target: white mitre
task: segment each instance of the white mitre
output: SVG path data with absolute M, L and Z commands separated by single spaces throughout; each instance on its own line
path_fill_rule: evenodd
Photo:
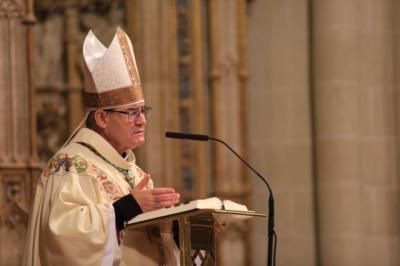
M 132 44 L 128 36 L 122 29 L 118 27 L 114 37 L 108 49 L 101 43 L 91 31 L 87 34 L 83 45 L 84 69 L 85 88 L 84 95 L 84 100 L 86 108 L 90 110 L 113 108 L 144 101 L 143 93 L 138 72 Z
M 118 27 L 111 43 L 107 49 L 90 30 L 84 41 L 83 47 L 84 67 L 84 102 L 87 110 L 85 116 L 66 141 L 64 146 L 68 144 L 81 127 L 85 124 L 90 112 L 97 109 L 107 109 L 119 107 L 136 103 L 144 102 L 144 98 L 132 45 L 130 39 L 122 29 Z

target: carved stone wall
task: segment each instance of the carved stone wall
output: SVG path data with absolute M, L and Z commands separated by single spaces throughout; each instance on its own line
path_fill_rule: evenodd
M 248 172 L 223 147 L 200 143 L 179 142 L 163 138 L 164 130 L 183 130 L 209 134 L 225 140 L 243 155 L 248 155 L 261 172 L 266 173 L 275 193 L 276 205 L 276 227 L 278 235 L 277 265 L 399 265 L 399 175 L 398 171 L 399 137 L 399 79 L 400 45 L 399 23 L 400 5 L 398 0 L 375 1 L 301 0 L 118 0 L 41 0 L 35 2 L 38 24 L 33 31 L 33 0 L 0 0 L 0 265 L 20 265 L 27 218 L 40 163 L 45 162 L 61 145 L 83 116 L 81 97 L 82 87 L 81 48 L 84 35 L 91 27 L 104 43 L 109 43 L 117 25 L 123 25 L 132 37 L 147 102 L 155 108 L 148 125 L 147 145 L 138 152 L 140 164 L 153 175 L 156 184 L 176 187 L 187 200 L 214 194 L 246 203 L 250 190 L 254 191 L 251 208 L 265 213 L 267 193 L 257 180 L 249 181 Z M 250 224 L 237 224 L 219 236 L 219 265 L 266 265 L 266 221 L 256 221 Z M 250 64 L 247 71 L 247 52 Z
M 0 261 L 1 265 L 19 265 L 22 261 L 22 253 L 24 245 L 24 241 L 28 219 L 29 206 L 32 193 L 30 192 L 32 175 L 24 169 L 19 169 L 1 168 L 0 176 L 1 180 L 0 187 L 1 191 L 0 206 L 0 250 L 1 254 Z
M 37 8 L 38 23 L 35 29 L 35 41 L 34 45 L 36 61 L 35 73 L 36 81 L 37 105 L 38 151 L 41 163 L 45 163 L 55 151 L 59 149 L 83 117 L 84 111 L 81 94 L 83 89 L 82 84 L 82 56 L 81 51 L 83 40 L 89 29 L 92 29 L 102 42 L 106 45 L 110 43 L 117 26 L 124 26 L 125 20 L 124 1 L 38 1 Z
M 17 265 L 21 263 L 29 207 L 32 196 L 33 186 L 32 181 L 38 172 L 35 139 L 34 111 L 33 102 L 34 96 L 32 88 L 32 78 L 29 67 L 32 57 L 30 48 L 31 34 L 31 26 L 33 22 L 32 3 L 28 2 L 9 0 L 1 0 L 0 5 L 0 123 L 0 246 L 0 265 L 10 266 Z
M 63 143 L 82 118 L 84 113 L 81 96 L 82 90 L 82 61 L 81 50 L 83 39 L 88 30 L 92 29 L 102 42 L 108 45 L 115 32 L 116 26 L 123 26 L 132 37 L 147 103 L 153 106 L 153 112 L 149 119 L 146 145 L 137 153 L 140 165 L 153 176 L 156 184 L 176 187 L 182 194 L 184 201 L 214 195 L 245 202 L 249 189 L 246 182 L 246 174 L 234 157 L 219 147 L 213 148 L 207 143 L 182 142 L 164 139 L 165 130 L 178 130 L 210 134 L 224 139 L 233 145 L 238 152 L 245 154 L 245 131 L 242 126 L 245 121 L 242 102 L 246 84 L 245 49 L 242 42 L 244 33 L 245 1 L 161 0 L 156 1 L 128 0 L 112 1 L 108 0 L 64 1 L 39 0 L 35 2 L 37 23 L 34 29 L 21 23 L 32 17 L 32 2 L 0 0 L 0 34 L 8 37 L 0 39 L 0 126 L 9 129 L 0 131 L 0 206 L 1 210 L 0 229 L 0 265 L 16 265 L 20 262 L 28 211 L 33 192 L 35 176 L 39 174 L 40 168 Z M 248 225 L 243 223 L 220 235 L 220 265 L 244 265 L 249 263 Z M 6 243 L 13 246 L 13 252 L 5 253 Z M 235 250 L 235 257 L 231 256 L 230 250 Z
M 246 172 L 238 160 L 223 147 L 201 142 L 166 140 L 163 133 L 167 130 L 176 130 L 209 134 L 223 139 L 232 144 L 239 153 L 245 154 L 246 146 L 245 114 L 242 108 L 245 108 L 246 80 L 245 47 L 242 42 L 245 34 L 246 1 L 204 1 L 196 0 L 142 1 L 130 1 L 128 30 L 134 38 L 134 44 L 137 49 L 139 69 L 147 103 L 153 106 L 153 112 L 148 121 L 148 133 L 146 145 L 141 149 L 140 158 L 145 168 L 152 174 L 156 184 L 165 184 L 174 186 L 182 195 L 183 201 L 214 195 L 246 203 L 247 197 L 250 190 Z M 219 245 L 218 265 L 249 265 L 249 260 L 248 224 L 241 224 L 220 235 Z

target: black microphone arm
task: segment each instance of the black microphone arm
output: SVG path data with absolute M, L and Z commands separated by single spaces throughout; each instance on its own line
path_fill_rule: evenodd
M 264 177 L 255 169 L 243 158 L 225 142 L 219 139 L 205 135 L 196 134 L 179 132 L 171 132 L 167 131 L 164 135 L 168 138 L 172 138 L 190 140 L 205 141 L 212 140 L 218 142 L 222 144 L 226 147 L 234 154 L 249 168 L 260 178 L 267 187 L 269 192 L 269 198 L 268 205 L 269 209 L 268 222 L 268 241 L 267 266 L 275 265 L 276 259 L 276 252 L 277 236 L 274 227 L 275 227 L 274 218 L 274 200 L 272 191 L 270 186 Z

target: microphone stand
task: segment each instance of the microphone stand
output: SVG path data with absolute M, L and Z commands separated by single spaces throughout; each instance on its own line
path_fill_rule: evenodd
M 218 138 L 208 137 L 208 139 L 213 140 L 222 144 L 230 150 L 234 154 L 247 166 L 262 180 L 267 187 L 269 192 L 269 198 L 268 205 L 269 211 L 267 232 L 268 236 L 267 259 L 267 266 L 275 265 L 276 249 L 276 233 L 274 229 L 275 224 L 274 223 L 274 200 L 272 191 L 268 183 L 257 170 L 256 170 L 248 163 L 234 150 L 226 143 Z
M 275 224 L 274 223 L 274 203 L 273 194 L 271 189 L 268 183 L 264 177 L 248 163 L 235 151 L 226 143 L 222 140 L 204 135 L 188 133 L 180 132 L 169 132 L 167 131 L 165 135 L 168 138 L 184 139 L 189 140 L 204 141 L 213 140 L 222 144 L 226 147 L 244 163 L 248 167 L 262 180 L 267 187 L 269 191 L 269 196 L 268 207 L 269 211 L 267 232 L 268 236 L 267 259 L 267 266 L 271 266 L 275 265 L 276 259 L 276 253 L 277 237 L 276 233 L 274 229 Z

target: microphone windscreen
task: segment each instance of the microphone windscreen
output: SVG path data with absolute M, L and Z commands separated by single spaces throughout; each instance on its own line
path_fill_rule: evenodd
M 189 133 L 177 132 L 171 132 L 167 131 L 165 135 L 168 138 L 184 139 L 189 140 L 207 141 L 209 140 L 209 136 L 207 135 L 193 134 Z

